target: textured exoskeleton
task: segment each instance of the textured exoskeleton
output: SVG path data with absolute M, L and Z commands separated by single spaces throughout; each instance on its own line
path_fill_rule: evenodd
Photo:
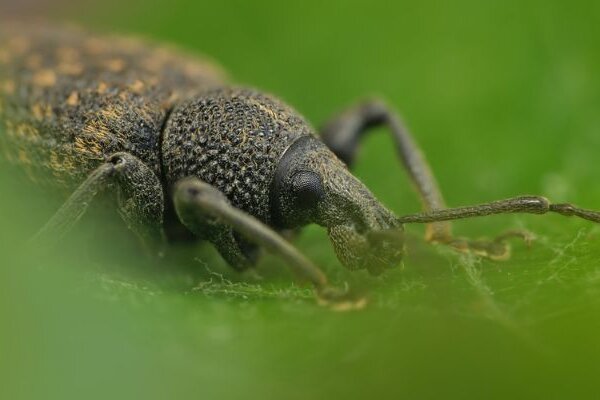
M 91 35 L 74 29 L 4 23 L 0 24 L 0 151 L 6 160 L 20 165 L 38 184 L 70 190 L 72 195 L 40 232 L 40 236 L 59 237 L 79 219 L 98 192 L 108 187 L 118 191 L 118 207 L 125 222 L 150 248 L 160 248 L 174 237 L 168 227 L 183 225 L 189 233 L 211 242 L 230 265 L 241 269 L 254 265 L 259 247 L 274 251 L 314 284 L 321 299 L 328 302 L 345 298 L 345 294 L 330 288 L 324 274 L 277 233 L 313 223 L 326 227 L 340 262 L 350 269 L 366 268 L 375 274 L 400 263 L 403 252 L 403 222 L 428 222 L 426 239 L 494 258 L 504 258 L 509 254 L 503 238 L 524 235 L 515 231 L 488 242 L 453 238 L 448 220 L 475 216 L 512 212 L 544 213 L 550 211 L 600 222 L 600 214 L 565 204 L 554 205 L 539 196 L 525 196 L 469 207 L 448 209 L 424 158 L 398 116 L 377 100 L 364 101 L 331 119 L 319 136 L 301 115 L 277 98 L 253 89 L 230 84 L 220 68 L 205 58 L 191 57 L 177 51 L 130 38 Z M 401 159 L 422 200 L 425 213 L 399 218 L 387 210 L 350 171 L 361 134 L 376 124 L 390 127 Z

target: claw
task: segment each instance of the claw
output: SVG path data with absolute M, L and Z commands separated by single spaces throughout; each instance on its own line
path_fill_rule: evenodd
M 471 253 L 481 257 L 488 258 L 495 261 L 504 261 L 510 258 L 511 254 L 511 250 L 509 245 L 505 240 L 512 238 L 519 238 L 523 240 L 527 247 L 531 247 L 532 242 L 535 240 L 535 235 L 528 231 L 524 230 L 512 230 L 504 233 L 491 240 L 479 240 L 457 239 L 453 239 L 445 243 L 460 252 L 467 253 Z
M 521 229 L 517 229 L 515 230 L 511 230 L 504 233 L 495 238 L 495 241 L 500 242 L 510 238 L 519 238 L 523 240 L 527 247 L 531 247 L 532 243 L 536 240 L 536 236 L 531 232 Z
M 364 308 L 368 303 L 367 298 L 363 295 L 352 292 L 346 287 L 342 289 L 330 286 L 321 289 L 316 292 L 318 304 L 321 306 L 327 307 L 334 311 L 342 312 L 359 310 Z

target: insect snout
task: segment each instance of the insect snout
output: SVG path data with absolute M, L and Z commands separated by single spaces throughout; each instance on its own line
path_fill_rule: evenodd
M 373 265 L 368 266 L 369 272 L 375 275 L 382 273 L 384 269 L 397 266 L 401 263 L 404 251 L 404 245 L 405 239 L 402 227 L 391 228 L 373 231 L 369 231 L 366 235 L 367 240 L 370 246 L 370 252 Z
M 404 235 L 403 226 L 391 218 L 381 219 L 370 218 L 357 225 L 351 221 L 333 226 L 328 229 L 330 238 L 340 261 L 347 267 L 351 269 L 367 269 L 372 275 L 378 275 L 386 269 L 398 266 L 401 262 L 404 250 Z M 381 211 L 388 211 L 382 208 Z

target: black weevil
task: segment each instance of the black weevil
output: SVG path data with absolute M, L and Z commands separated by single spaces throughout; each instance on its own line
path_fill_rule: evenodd
M 420 150 L 397 114 L 380 101 L 365 101 L 334 117 L 318 134 L 296 111 L 273 96 L 248 88 L 231 85 L 220 68 L 205 58 L 191 57 L 171 49 L 130 38 L 91 35 L 80 30 L 2 22 L 0 29 L 0 122 L 1 126 L 0 149 L 5 159 L 21 166 L 38 184 L 72 191 L 71 195 L 38 235 L 59 238 L 81 217 L 95 196 L 104 189 L 117 191 L 119 211 L 127 225 L 153 250 L 176 238 L 171 232 L 184 226 L 189 233 L 212 243 L 228 263 L 241 270 L 255 264 L 260 247 L 279 254 L 285 262 L 314 284 L 319 298 L 326 303 L 343 304 L 350 295 L 330 287 L 324 274 L 282 237 L 280 232 L 313 223 L 326 227 L 340 262 L 350 269 L 366 268 L 375 275 L 400 263 L 403 253 L 403 223 L 427 223 L 426 240 L 495 259 L 507 258 L 509 251 L 504 239 L 511 236 L 525 236 L 523 232 L 510 232 L 490 241 L 473 241 L 453 237 L 449 220 L 503 213 L 561 213 L 600 222 L 600 213 L 564 204 L 552 204 L 540 196 L 523 196 L 469 207 L 447 208 L 437 184 Z M 387 126 L 394 137 L 399 156 L 422 200 L 424 212 L 399 218 L 382 205 L 361 182 L 349 172 L 362 134 L 377 125 Z

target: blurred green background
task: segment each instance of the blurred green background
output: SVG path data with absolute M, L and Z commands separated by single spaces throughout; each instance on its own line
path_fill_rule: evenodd
M 511 261 L 498 263 L 462 256 L 422 243 L 422 227 L 410 227 L 409 252 L 403 267 L 376 278 L 341 270 L 322 229 L 311 227 L 300 236 L 297 245 L 339 282 L 363 287 L 370 295 L 371 305 L 361 312 L 337 313 L 316 306 L 309 289 L 298 285 L 277 260 L 268 256 L 255 273 L 241 275 L 231 271 L 210 247 L 182 249 L 160 264 L 145 258 L 131 235 L 115 219 L 110 206 L 97 207 L 56 249 L 35 252 L 22 245 L 60 205 L 60 199 L 24 182 L 19 173 L 4 165 L 0 174 L 0 399 L 131 398 L 287 398 L 597 398 L 600 367 L 600 227 L 559 216 L 502 216 L 456 223 L 455 232 L 468 236 L 491 236 L 505 229 L 526 228 L 538 236 L 532 249 L 515 242 Z M 228 69 L 235 81 L 263 88 L 284 98 L 318 127 L 330 114 L 366 95 L 380 95 L 401 112 L 426 152 L 450 205 L 468 204 L 526 193 L 546 195 L 555 201 L 571 201 L 590 208 L 600 208 L 598 157 L 600 150 L 600 3 L 596 1 L 301 1 L 106 1 L 100 2 L 26 2 L 21 6 L 6 3 L 1 10 L 78 23 L 100 31 L 132 33 L 166 41 L 213 56 Z M 385 129 L 366 139 L 356 174 L 396 213 L 414 212 L 420 207 L 394 154 Z

